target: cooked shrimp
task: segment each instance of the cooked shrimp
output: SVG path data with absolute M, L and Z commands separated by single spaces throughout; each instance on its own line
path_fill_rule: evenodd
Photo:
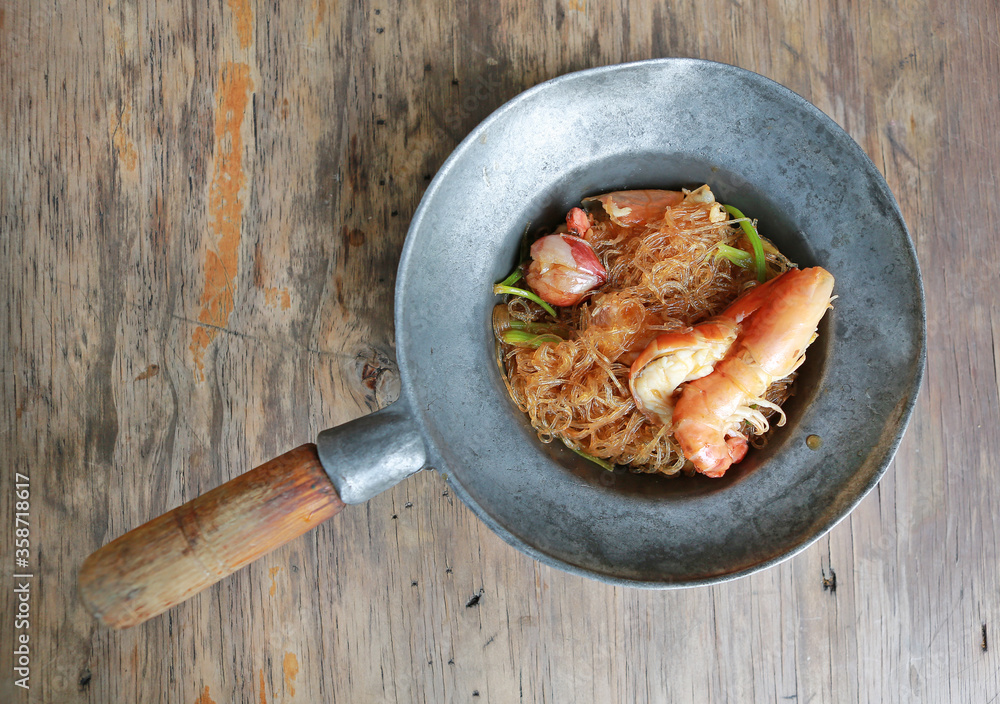
M 712 372 L 716 363 L 723 358 L 737 336 L 738 326 L 722 319 L 707 321 L 685 331 L 662 334 L 650 343 L 632 365 L 629 382 L 631 393 L 638 409 L 652 421 L 669 426 L 672 421 L 676 390 L 683 383 L 704 377 Z
M 749 421 L 760 429 L 766 429 L 768 423 L 754 406 L 769 406 L 761 397 L 772 383 L 788 376 L 798 368 L 805 359 L 805 350 L 815 338 L 816 327 L 830 304 L 834 278 L 826 271 L 819 267 L 804 270 L 792 269 L 771 281 L 758 308 L 745 319 L 741 333 L 726 355 L 708 375 L 692 381 L 684 387 L 673 411 L 673 433 L 686 458 L 691 461 L 697 471 L 712 477 L 722 476 L 732 464 L 741 460 L 747 451 L 747 440 L 738 430 L 743 421 Z
M 629 227 L 641 224 L 652 225 L 661 221 L 669 209 L 682 203 L 710 204 L 709 221 L 713 223 L 723 222 L 728 218 L 721 204 L 716 202 L 714 194 L 707 184 L 692 191 L 674 191 L 649 189 L 611 192 L 599 196 L 582 199 L 584 203 L 595 201 L 600 202 L 613 223 L 623 227 Z
M 683 201 L 686 195 L 679 191 L 655 190 L 632 190 L 613 192 L 583 199 L 584 203 L 596 201 L 600 203 L 614 224 L 625 227 L 641 224 L 652 224 L 662 220 L 667 210 Z
M 631 365 L 629 381 L 631 392 L 636 405 L 651 421 L 666 425 L 671 425 L 677 387 L 682 384 L 706 376 L 712 372 L 716 363 L 724 357 L 736 339 L 743 320 L 756 311 L 767 297 L 776 278 L 752 289 L 732 303 L 723 313 L 686 330 L 664 333 L 655 338 L 640 354 Z

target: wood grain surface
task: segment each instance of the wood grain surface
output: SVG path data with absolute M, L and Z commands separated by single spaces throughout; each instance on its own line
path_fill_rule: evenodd
M 1 544 L 0 593 L 0 700 L 7 702 L 646 702 L 993 702 L 1000 698 L 1000 333 L 997 171 L 1000 166 L 1000 18 L 996 2 L 710 0 L 694 3 L 604 3 L 588 0 L 411 3 L 310 1 L 86 2 L 8 0 L 0 6 L 0 116 L 3 136 L 0 194 L 0 392 Z M 504 101 L 543 80 L 577 69 L 658 56 L 700 57 L 735 64 L 779 81 L 815 104 L 850 132 L 884 174 L 913 233 L 927 293 L 928 369 L 912 423 L 885 478 L 846 520 L 802 554 L 766 572 L 711 588 L 658 592 L 608 586 L 541 566 L 503 543 L 449 492 L 441 476 L 425 472 L 330 521 L 147 624 L 118 633 L 98 624 L 80 603 L 75 579 L 84 557 L 114 537 L 315 436 L 319 430 L 383 407 L 398 395 L 391 314 L 395 271 L 408 223 L 430 178 L 463 136 Z M 30 690 L 16 686 L 15 625 L 22 572 L 29 571 Z M 15 556 L 16 472 L 30 477 L 30 560 L 18 569 Z

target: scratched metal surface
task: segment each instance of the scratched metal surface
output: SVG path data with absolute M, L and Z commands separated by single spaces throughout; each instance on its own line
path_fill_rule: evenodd
M 3 129 L 0 193 L 0 320 L 1 518 L 14 525 L 13 471 L 31 476 L 31 689 L 13 684 L 14 563 L 0 571 L 0 700 L 45 702 L 582 701 L 989 701 L 1000 693 L 998 549 L 1000 502 L 994 459 L 1000 454 L 996 226 L 998 11 L 994 3 L 705 2 L 675 7 L 644 3 L 605 7 L 591 1 L 406 4 L 311 3 L 270 5 L 242 0 L 199 6 L 137 2 L 39 4 L 13 0 L 0 10 Z M 334 425 L 383 407 L 399 394 L 392 315 L 395 274 L 407 226 L 430 179 L 462 138 L 496 108 L 532 85 L 577 69 L 662 56 L 706 58 L 754 70 L 805 97 L 845 129 L 884 174 L 913 236 L 927 295 L 927 372 L 910 427 L 884 479 L 844 522 L 792 560 L 748 577 L 706 588 L 661 592 L 602 584 L 538 564 L 501 541 L 456 498 L 439 474 L 421 473 L 146 625 L 120 633 L 98 628 L 75 599 L 75 573 L 84 557 L 109 539 Z M 444 291 L 425 315 L 447 315 L 451 303 Z M 14 556 L 14 529 L 3 529 L 2 555 Z

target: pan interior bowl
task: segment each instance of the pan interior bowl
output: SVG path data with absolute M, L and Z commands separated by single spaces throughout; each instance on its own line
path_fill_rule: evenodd
M 475 512 L 511 544 L 548 564 L 608 581 L 653 587 L 689 586 L 724 580 L 760 569 L 797 552 L 829 530 L 875 485 L 891 459 L 910 414 L 922 374 L 924 350 L 923 295 L 916 258 L 899 210 L 883 179 L 858 146 L 831 120 L 794 93 L 753 73 L 711 62 L 669 59 L 580 71 L 535 87 L 499 109 L 466 138 L 436 176 L 414 217 L 399 269 L 396 298 L 396 336 L 404 394 L 424 432 L 432 461 Z M 556 444 L 543 444 L 508 396 L 495 361 L 490 315 L 496 301 L 490 286 L 511 272 L 524 228 L 554 223 L 585 196 L 622 188 L 695 186 L 708 182 L 719 199 L 758 219 L 760 230 L 799 266 L 822 265 L 836 277 L 836 305 L 824 319 L 786 410 L 789 423 L 720 480 L 608 473 Z M 824 439 L 817 451 L 805 445 L 809 434 Z

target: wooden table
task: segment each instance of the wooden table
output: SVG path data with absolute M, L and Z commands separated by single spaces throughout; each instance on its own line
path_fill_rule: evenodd
M 996 2 L 731 2 L 605 4 L 589 0 L 535 3 L 270 3 L 34 2 L 11 0 L 0 9 L 3 148 L 0 191 L 2 434 L 4 556 L 0 618 L 0 700 L 15 702 L 608 702 L 612 701 L 989 702 L 1000 696 L 1000 394 L 1000 239 L 998 232 L 1000 20 Z M 77 600 L 76 573 L 84 557 L 108 540 L 337 424 L 384 406 L 398 395 L 392 312 L 395 270 L 409 220 L 433 174 L 464 135 L 495 108 L 538 81 L 587 67 L 660 56 L 700 57 L 734 64 L 776 79 L 818 106 L 851 133 L 885 175 L 913 232 L 927 293 L 928 369 L 911 425 L 885 478 L 848 518 L 807 551 L 773 569 L 717 587 L 664 592 L 612 587 L 541 566 L 503 543 L 454 498 L 438 474 L 423 473 L 354 509 L 142 627 L 119 632 L 98 626 Z M 27 474 L 30 487 L 30 690 L 15 686 L 15 473 Z

